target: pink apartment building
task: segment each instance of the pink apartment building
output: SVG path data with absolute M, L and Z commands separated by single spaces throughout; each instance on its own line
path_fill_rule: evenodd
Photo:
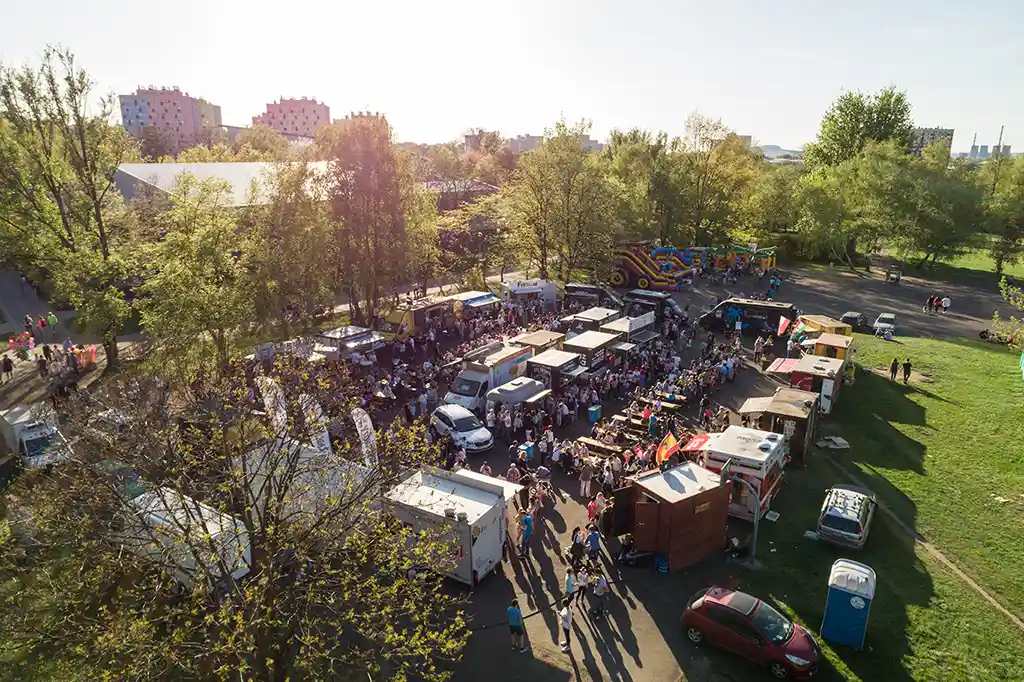
M 329 106 L 323 103 L 318 103 L 315 98 L 307 98 L 287 99 L 282 97 L 279 101 L 266 104 L 266 113 L 253 117 L 253 125 L 266 125 L 285 135 L 297 135 L 307 137 L 314 137 L 317 131 L 330 122 L 330 111 Z
M 173 154 L 195 143 L 198 133 L 205 128 L 219 128 L 221 124 L 221 108 L 200 98 L 195 98 L 175 87 L 149 88 L 139 87 L 136 93 L 119 96 L 123 127 L 134 137 L 141 138 L 148 127 L 162 136 Z

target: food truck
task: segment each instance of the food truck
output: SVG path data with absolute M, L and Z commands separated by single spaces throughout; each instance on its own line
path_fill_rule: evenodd
M 520 376 L 489 391 L 486 396 L 487 403 L 496 405 L 501 404 L 511 408 L 522 404 L 545 392 L 550 392 L 542 382 L 525 376 Z
M 856 345 L 853 337 L 829 332 L 825 332 L 816 338 L 804 342 L 810 347 L 813 355 L 851 361 L 856 351 Z
M 623 301 L 609 289 L 596 285 L 571 282 L 565 285 L 563 301 L 564 305 L 579 305 L 586 308 L 598 306 L 621 309 Z
M 532 347 L 535 355 L 552 348 L 561 350 L 565 340 L 565 334 L 548 330 L 539 330 L 537 331 L 524 333 L 511 339 L 512 344 Z
M 444 399 L 445 403 L 459 405 L 473 411 L 482 412 L 485 406 L 486 396 L 490 389 L 502 385 L 523 374 L 526 360 L 532 356 L 533 350 L 529 346 L 505 345 L 500 342 L 494 342 L 467 354 L 462 361 L 462 369 L 451 383 L 449 392 Z
M 439 572 L 471 587 L 500 565 L 509 528 L 513 499 L 522 486 L 480 475 L 470 475 L 428 467 L 412 474 L 385 495 L 386 506 L 398 520 L 418 530 L 433 531 L 454 541 L 455 553 L 453 564 L 442 568 L 438 567 Z
M 732 425 L 723 432 L 710 435 L 701 447 L 700 459 L 704 467 L 715 473 L 721 473 L 727 462 L 729 476 L 741 478 L 751 484 L 758 497 L 753 496 L 746 485 L 734 482 L 732 486 L 729 509 L 731 516 L 751 521 L 764 515 L 768 510 L 772 500 L 780 488 L 784 475 L 786 452 L 785 439 L 780 434 Z
M 501 282 L 501 299 L 512 302 L 525 302 L 540 301 L 545 311 L 552 311 L 556 308 L 557 300 L 557 289 L 556 282 L 540 279 Z
M 527 376 L 541 382 L 548 390 L 557 395 L 561 394 L 564 388 L 568 386 L 580 376 L 586 372 L 586 368 L 581 364 L 579 354 L 560 350 L 550 349 L 527 360 Z
M 800 315 L 797 319 L 797 324 L 803 323 L 805 332 L 809 334 L 818 333 L 827 333 L 836 334 L 844 336 L 852 336 L 853 331 L 851 325 L 836 319 L 823 315 Z
M 653 291 L 641 289 L 635 289 L 626 293 L 622 298 L 626 313 L 632 317 L 640 316 L 645 313 L 653 311 L 658 322 L 662 321 L 667 313 L 677 317 L 682 317 L 683 312 L 670 293 L 662 291 Z
M 788 438 L 788 453 L 790 462 L 802 467 L 805 463 L 805 457 L 815 436 L 820 396 L 816 393 L 785 387 L 779 387 L 773 396 L 748 398 L 737 412 L 741 415 L 751 419 L 753 427 L 782 434 Z
M 473 291 L 467 291 L 448 297 L 451 301 L 454 314 L 460 319 L 470 319 L 481 314 L 490 312 L 496 309 L 500 303 L 501 299 L 491 292 Z
M 652 311 L 636 317 L 624 317 L 601 326 L 600 331 L 608 333 L 620 334 L 620 341 L 628 342 L 641 347 L 660 336 L 655 329 L 656 325 L 655 313 Z
M 609 348 L 618 342 L 620 335 L 597 331 L 588 331 L 574 337 L 570 337 L 564 344 L 563 349 L 567 352 L 579 354 L 580 364 L 587 369 L 587 373 L 591 375 L 603 373 L 607 367 L 615 363 L 606 361 L 606 356 L 611 352 Z
M 405 340 L 411 336 L 417 336 L 425 332 L 430 321 L 441 320 L 452 311 L 452 303 L 449 297 L 437 297 L 429 296 L 403 303 L 390 312 L 382 325 L 381 330 L 385 338 Z
M 699 317 L 698 322 L 704 329 L 715 330 L 723 329 L 732 330 L 739 329 L 742 333 L 753 334 L 765 334 L 782 335 L 797 316 L 797 309 L 794 304 L 781 302 L 739 298 L 730 298 L 720 303 L 712 309 Z
M 798 359 L 777 359 L 767 369 L 768 373 L 787 375 L 791 387 L 820 394 L 820 412 L 827 414 L 832 411 L 844 378 L 845 361 L 840 359 L 811 355 L 805 355 Z
M 318 353 L 331 360 L 346 360 L 357 357 L 358 364 L 367 364 L 359 359 L 386 345 L 386 341 L 380 333 L 366 328 L 355 326 L 345 326 L 317 333 L 314 337 L 314 343 L 313 352 Z
M 622 311 L 599 307 L 595 307 L 561 318 L 559 327 L 564 328 L 569 339 L 576 335 L 589 331 L 596 331 L 606 324 L 622 317 Z

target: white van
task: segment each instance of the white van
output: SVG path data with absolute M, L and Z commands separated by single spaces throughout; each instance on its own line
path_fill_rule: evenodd
M 538 380 L 526 377 L 519 377 L 489 391 L 486 396 L 487 404 L 500 404 L 512 407 L 523 403 L 545 390 L 544 384 Z

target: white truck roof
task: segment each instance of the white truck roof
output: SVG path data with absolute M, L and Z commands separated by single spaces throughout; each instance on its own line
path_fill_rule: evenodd
M 36 402 L 27 404 L 17 405 L 6 409 L 0 410 L 0 414 L 8 423 L 12 425 L 37 421 L 51 421 L 56 425 L 57 417 L 50 405 L 44 402 Z
M 780 455 L 784 446 L 784 440 L 780 434 L 732 425 L 723 432 L 716 434 L 715 438 L 708 441 L 706 449 L 709 456 L 715 455 L 720 461 L 730 457 L 738 464 L 756 467 L 761 467 L 772 458 Z
M 459 518 L 459 514 L 465 514 L 464 523 L 473 524 L 478 521 L 498 503 L 504 504 L 505 500 L 504 490 L 501 486 L 467 477 L 460 477 L 437 470 L 417 471 L 387 493 L 387 497 L 391 502 L 413 508 L 438 518 L 452 517 Z

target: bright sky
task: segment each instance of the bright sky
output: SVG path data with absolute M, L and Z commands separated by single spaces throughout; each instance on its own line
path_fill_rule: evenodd
M 813 139 L 823 111 L 842 90 L 874 90 L 893 83 L 908 92 L 918 125 L 955 127 L 954 151 L 967 150 L 976 131 L 979 143 L 995 145 L 1000 125 L 1006 124 L 1005 142 L 1024 148 L 1024 93 L 1019 68 L 1024 62 L 1024 3 L 1017 0 L 919 0 L 839 2 L 815 0 L 519 0 L 505 3 L 462 0 L 333 0 L 169 0 L 161 3 L 96 0 L 3 0 L 0 25 L 0 56 L 6 64 L 35 60 L 48 42 L 70 46 L 103 89 L 126 94 L 140 85 L 172 85 L 221 105 L 225 124 L 246 125 L 277 97 L 307 95 L 329 104 L 333 118 L 358 109 L 385 112 L 401 141 L 434 142 L 454 139 L 470 126 L 499 131 L 506 136 L 541 132 L 560 117 L 593 121 L 593 137 L 604 140 L 611 129 L 638 126 L 681 134 L 687 114 L 698 110 L 761 142 L 795 148 Z

